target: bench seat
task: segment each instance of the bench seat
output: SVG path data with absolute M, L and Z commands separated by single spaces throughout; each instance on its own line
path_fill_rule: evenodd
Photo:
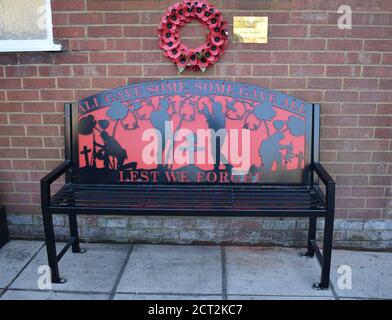
M 88 211 L 94 214 L 98 210 L 108 211 L 107 214 L 114 214 L 118 212 L 131 211 L 135 214 L 155 213 L 161 215 L 172 215 L 177 213 L 182 215 L 187 212 L 191 213 L 196 211 L 200 214 L 213 215 L 227 214 L 227 211 L 236 212 L 242 216 L 248 216 L 264 214 L 285 213 L 289 215 L 301 216 L 310 214 L 323 215 L 327 212 L 325 201 L 318 191 L 315 186 L 300 185 L 296 186 L 286 186 L 222 185 L 123 185 L 70 184 L 67 184 L 51 200 L 51 210 L 59 213 L 64 210 L 75 209 Z

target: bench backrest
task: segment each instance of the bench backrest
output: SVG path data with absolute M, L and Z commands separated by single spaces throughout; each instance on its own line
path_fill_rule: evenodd
M 75 104 L 66 105 L 66 157 L 71 158 L 77 169 L 73 170 L 72 178 L 74 182 L 89 183 L 221 183 L 305 184 L 310 182 L 310 164 L 318 159 L 319 119 L 319 106 L 308 103 L 285 94 L 248 84 L 218 80 L 176 79 L 135 84 L 99 93 L 81 100 Z

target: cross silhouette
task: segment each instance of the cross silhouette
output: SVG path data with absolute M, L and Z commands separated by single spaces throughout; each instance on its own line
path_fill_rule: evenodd
M 83 151 L 79 152 L 83 155 L 84 155 L 85 159 L 86 167 L 89 166 L 89 156 L 88 156 L 91 151 L 92 150 L 87 148 L 89 147 L 85 146 L 83 147 Z

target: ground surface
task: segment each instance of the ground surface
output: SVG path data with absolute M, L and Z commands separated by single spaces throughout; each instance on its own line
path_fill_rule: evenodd
M 323 291 L 312 290 L 312 283 L 319 280 L 320 270 L 317 260 L 299 256 L 300 249 L 286 248 L 196 246 L 100 244 L 81 244 L 88 251 L 83 254 L 74 254 L 69 251 L 62 259 L 60 265 L 61 276 L 68 281 L 64 284 L 54 284 L 51 290 L 40 290 L 38 286 L 39 277 L 38 268 L 47 263 L 44 243 L 37 241 L 12 241 L 0 250 L 0 299 L 161 299 L 198 299 L 202 300 L 241 299 L 377 299 L 392 298 L 392 253 L 365 252 L 338 250 L 333 251 L 333 262 L 331 276 L 331 289 Z M 338 280 L 338 270 L 341 265 L 350 266 L 352 273 L 352 289 L 339 289 Z M 347 267 L 342 269 L 346 273 Z

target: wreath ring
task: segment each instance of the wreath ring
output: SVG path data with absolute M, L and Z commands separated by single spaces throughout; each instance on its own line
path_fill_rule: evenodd
M 163 16 L 158 29 L 159 43 L 160 48 L 164 50 L 164 55 L 171 59 L 178 67 L 181 73 L 186 69 L 196 71 L 201 70 L 203 73 L 209 66 L 214 64 L 223 55 L 228 42 L 227 22 L 223 20 L 221 12 L 205 0 L 184 0 L 182 3 L 178 2 L 168 8 L 167 12 Z M 189 48 L 181 41 L 180 30 L 184 25 L 197 19 L 209 28 L 209 32 L 206 36 L 206 40 L 203 44 L 196 48 Z

